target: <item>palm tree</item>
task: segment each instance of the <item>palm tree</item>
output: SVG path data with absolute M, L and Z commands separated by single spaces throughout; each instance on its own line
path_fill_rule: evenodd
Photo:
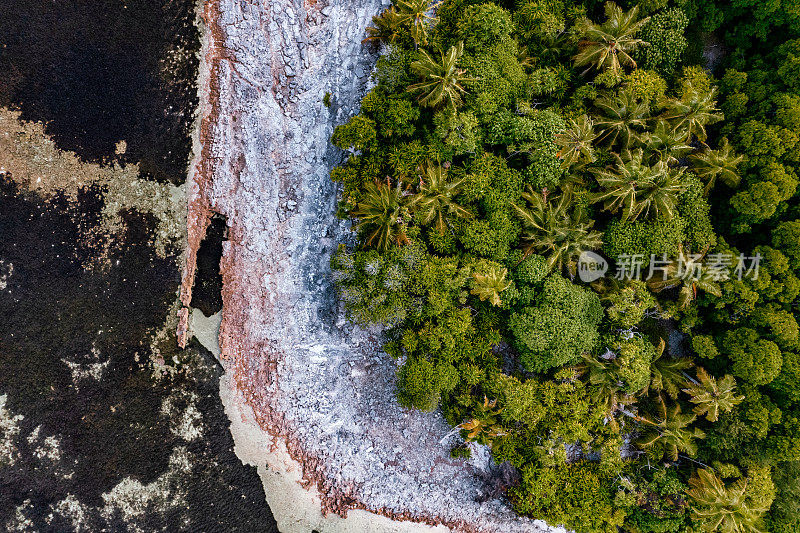
M 614 146 L 619 139 L 621 148 L 625 150 L 630 146 L 631 141 L 640 139 L 639 129 L 644 129 L 650 116 L 649 104 L 639 101 L 630 90 L 624 89 L 613 95 L 605 95 L 594 102 L 601 114 L 595 117 L 595 126 L 603 132 L 599 140 L 607 140 L 610 147 Z
M 666 345 L 663 339 L 661 339 L 656 350 L 656 355 L 651 362 L 651 378 L 648 390 L 651 389 L 657 392 L 660 398 L 662 392 L 666 392 L 670 397 L 674 399 L 678 397 L 679 390 L 686 385 L 687 381 L 684 376 L 684 372 L 688 369 L 693 366 L 692 360 L 686 357 L 674 358 L 665 355 L 665 349 Z
M 718 380 L 708 374 L 703 368 L 699 367 L 697 371 L 699 382 L 692 383 L 683 391 L 691 396 L 690 401 L 696 405 L 693 410 L 696 415 L 706 415 L 707 420 L 715 423 L 718 419 L 719 411 L 728 412 L 745 398 L 742 396 L 736 396 L 734 392 L 736 383 L 734 378 L 729 374 Z
M 356 227 L 360 230 L 367 232 L 366 244 L 370 246 L 374 245 L 381 251 L 386 250 L 392 241 L 400 244 L 409 241 L 404 230 L 405 225 L 401 217 L 403 197 L 399 184 L 393 187 L 388 180 L 386 184 L 378 182 L 367 184 L 363 198 L 351 215 L 360 219 Z
M 408 30 L 416 46 L 427 45 L 427 28 L 429 23 L 436 18 L 427 14 L 436 6 L 429 4 L 429 0 L 399 0 L 395 6 L 391 6 L 379 16 L 372 16 L 373 26 L 367 27 L 367 36 L 362 42 L 381 41 L 388 43 L 394 43 L 402 34 L 403 28 Z
M 538 45 L 534 51 L 536 58 L 545 63 L 561 63 L 561 60 L 565 53 L 569 53 L 570 45 L 566 32 L 563 31 L 556 34 L 549 33 L 540 38 Z
M 716 87 L 708 91 L 700 91 L 692 89 L 681 99 L 674 98 L 666 100 L 664 104 L 666 108 L 661 117 L 669 122 L 674 131 L 685 131 L 688 139 L 692 134 L 703 142 L 707 136 L 705 126 L 722 120 L 723 116 L 716 107 Z
M 687 271 L 694 265 L 700 265 L 708 250 L 707 246 L 702 253 L 696 255 L 684 253 L 683 245 L 679 243 L 679 259 L 665 266 L 666 270 L 665 275 L 660 279 L 653 277 L 647 281 L 647 285 L 655 293 L 680 286 L 678 297 L 678 307 L 684 310 L 697 299 L 698 289 L 718 297 L 722 297 L 722 289 L 718 282 L 717 274 L 708 268 L 701 269 L 697 276 Z
M 620 381 L 616 367 L 612 361 L 600 360 L 589 354 L 583 353 L 584 362 L 576 368 L 580 374 L 585 375 L 590 386 L 589 393 L 593 400 L 603 404 L 605 408 L 605 416 L 613 430 L 618 431 L 619 427 L 615 417 L 616 412 L 634 401 L 634 396 L 623 390 L 623 383 Z
M 558 155 L 563 161 L 562 167 L 566 168 L 577 163 L 592 163 L 595 159 L 592 143 L 598 136 L 594 131 L 592 121 L 588 116 L 584 114 L 578 120 L 570 119 L 567 129 L 562 133 L 555 136 L 556 142 L 560 148 Z
M 637 420 L 647 425 L 646 429 L 636 443 L 639 447 L 656 451 L 654 456 L 659 458 L 665 455 L 672 461 L 677 461 L 679 452 L 684 452 L 690 456 L 694 456 L 697 451 L 697 445 L 695 439 L 705 439 L 705 433 L 697 428 L 691 429 L 687 428 L 697 417 L 693 414 L 682 414 L 680 405 L 676 403 L 672 408 L 668 408 L 663 397 L 659 397 L 659 414 L 652 417 L 637 417 Z
M 719 179 L 727 185 L 731 187 L 737 186 L 741 179 L 736 167 L 743 161 L 743 155 L 736 155 L 726 137 L 720 146 L 717 150 L 713 150 L 706 147 L 706 150 L 690 156 L 693 172 L 706 182 L 704 192 L 706 197 L 714 186 L 717 179 Z
M 551 268 L 556 265 L 560 270 L 564 266 L 574 267 L 576 257 L 584 250 L 598 249 L 602 244 L 600 232 L 590 230 L 594 222 L 584 223 L 569 210 L 571 199 L 569 194 L 564 193 L 554 200 L 547 200 L 544 194 L 536 192 L 528 185 L 528 191 L 521 196 L 531 205 L 522 207 L 512 203 L 512 207 L 521 219 L 526 229 L 523 235 L 523 249 L 526 255 L 535 252 L 548 256 L 548 264 Z
M 692 501 L 693 520 L 699 522 L 703 531 L 708 532 L 737 533 L 765 533 L 760 517 L 768 511 L 768 507 L 747 497 L 747 482 L 746 478 L 740 478 L 730 486 L 726 487 L 722 480 L 709 469 L 699 469 L 689 480 L 690 489 L 686 493 Z
M 458 45 L 452 46 L 446 54 L 441 53 L 441 61 L 436 61 L 424 50 L 420 51 L 422 57 L 411 64 L 412 72 L 425 80 L 407 87 L 409 91 L 421 93 L 418 99 L 421 105 L 429 107 L 435 107 L 446 101 L 451 107 L 456 108 L 461 102 L 461 94 L 467 93 L 461 84 L 472 79 L 464 75 L 466 70 L 456 68 L 457 63 L 463 52 L 463 42 L 459 42 Z
M 436 5 L 430 5 L 429 0 L 398 0 L 397 5 L 398 9 L 397 14 L 397 18 L 402 25 L 408 27 L 416 46 L 427 45 L 427 27 L 430 21 L 433 21 L 435 17 L 427 15 Z
M 397 12 L 394 6 L 391 6 L 382 12 L 380 16 L 372 16 L 373 25 L 366 28 L 367 36 L 362 42 L 373 42 L 382 41 L 386 43 L 393 43 L 400 37 L 402 26 Z
M 581 29 L 582 37 L 578 44 L 579 50 L 574 59 L 576 67 L 588 65 L 584 75 L 591 69 L 602 70 L 610 69 L 617 73 L 621 71 L 623 66 L 637 67 L 631 54 L 645 42 L 635 37 L 638 31 L 649 21 L 649 17 L 638 20 L 638 6 L 626 12 L 614 3 L 608 3 L 606 7 L 607 21 L 601 24 L 596 24 L 588 19 L 584 19 Z
M 642 213 L 646 216 L 652 212 L 656 216 L 661 214 L 667 218 L 671 218 L 675 210 L 679 194 L 687 190 L 680 177 L 683 169 L 670 169 L 662 160 L 651 166 L 644 161 L 643 151 L 639 149 L 632 153 L 626 153 L 626 160 L 615 154 L 617 163 L 614 169 L 598 169 L 593 171 L 600 186 L 603 190 L 594 196 L 594 202 L 604 202 L 604 208 L 612 212 L 616 212 L 622 209 L 624 220 L 636 220 Z
M 478 405 L 474 417 L 458 426 L 462 430 L 466 431 L 465 439 L 469 441 L 475 441 L 481 444 L 485 444 L 490 445 L 495 438 L 506 434 L 499 422 L 498 417 L 503 408 L 496 408 L 497 400 L 489 401 L 485 395 L 483 405 Z
M 474 281 L 471 294 L 478 296 L 481 301 L 485 301 L 488 299 L 493 306 L 501 306 L 500 293 L 510 287 L 510 282 L 506 280 L 507 272 L 506 268 L 501 269 L 495 266 L 491 266 L 486 274 L 476 273 L 473 274 Z
M 674 131 L 665 119 L 657 119 L 655 126 L 652 131 L 645 133 L 642 138 L 643 143 L 650 150 L 658 155 L 658 159 L 670 165 L 676 165 L 682 157 L 694 149 L 685 142 L 688 136 L 684 131 Z
M 413 212 L 421 224 L 426 225 L 433 223 L 441 236 L 449 226 L 450 217 L 467 218 L 472 216 L 471 212 L 455 202 L 455 197 L 460 193 L 463 180 L 447 181 L 447 170 L 441 166 L 428 161 L 421 167 L 422 173 L 419 184 L 417 194 L 413 195 L 408 203 L 409 210 Z

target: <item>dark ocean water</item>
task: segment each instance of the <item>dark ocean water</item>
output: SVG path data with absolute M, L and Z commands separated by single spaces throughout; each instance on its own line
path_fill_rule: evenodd
M 77 529 L 76 512 L 58 511 L 59 502 L 78 501 L 85 531 L 276 531 L 256 470 L 239 463 L 217 391 L 221 368 L 199 344 L 180 352 L 168 337 L 156 349 L 178 371 L 158 378 L 154 373 L 152 335 L 162 329 L 180 281 L 175 257 L 159 257 L 153 248 L 154 216 L 134 210 L 123 210 L 124 232 L 107 236 L 98 230 L 105 192 L 97 187 L 84 189 L 75 203 L 60 197 L 46 203 L 39 197 L 21 192 L 7 176 L 0 175 L 0 302 L 0 396 L 6 395 L 4 411 L 15 418 L 13 431 L 4 430 L 0 419 L 0 445 L 12 450 L 13 462 L 0 456 L 0 529 L 67 532 Z M 23 119 L 42 121 L 60 149 L 76 151 L 85 161 L 111 161 L 117 141 L 127 141 L 125 161 L 139 163 L 145 178 L 176 183 L 184 180 L 190 147 L 188 133 L 196 103 L 194 81 L 198 65 L 194 55 L 199 46 L 192 2 L 180 0 L 86 1 L 0 0 L 0 105 L 22 110 Z M 135 513 L 102 498 L 128 477 L 143 485 L 160 483 L 167 500 L 145 499 Z M 208 253 L 210 280 L 201 279 L 209 309 L 219 306 L 215 247 Z M 173 413 L 185 413 L 190 406 L 203 427 L 199 439 L 173 430 L 180 421 Z M 100 379 L 75 377 L 75 367 L 81 372 L 100 367 Z M 91 267 L 104 249 L 109 254 L 104 268 Z M 187 457 L 187 469 L 175 469 L 170 460 Z M 57 443 L 58 453 L 44 457 L 50 441 Z
M 20 108 L 23 119 L 48 123 L 46 130 L 62 149 L 74 151 L 87 160 L 97 162 L 113 156 L 116 143 L 125 139 L 128 149 L 124 161 L 139 162 L 145 176 L 161 181 L 182 182 L 191 147 L 187 139 L 197 101 L 194 85 L 197 69 L 198 32 L 194 24 L 194 0 L 0 0 L 0 106 Z

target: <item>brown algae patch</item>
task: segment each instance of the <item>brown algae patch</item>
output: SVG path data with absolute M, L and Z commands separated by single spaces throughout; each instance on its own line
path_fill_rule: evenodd
M 10 174 L 12 178 L 23 190 L 35 193 L 48 200 L 62 194 L 68 201 L 76 202 L 81 191 L 93 186 L 101 187 L 104 199 L 100 228 L 108 234 L 118 234 L 125 226 L 120 212 L 125 209 L 134 209 L 140 212 L 152 214 L 158 222 L 153 236 L 153 247 L 160 258 L 169 257 L 170 250 L 185 249 L 186 231 L 186 214 L 184 186 L 177 186 L 141 179 L 139 164 L 121 164 L 113 159 L 102 164 L 88 163 L 82 160 L 73 152 L 59 150 L 52 138 L 45 133 L 43 123 L 21 121 L 19 111 L 0 108 L 0 172 Z M 122 140 L 117 146 L 117 151 L 120 156 L 127 147 Z

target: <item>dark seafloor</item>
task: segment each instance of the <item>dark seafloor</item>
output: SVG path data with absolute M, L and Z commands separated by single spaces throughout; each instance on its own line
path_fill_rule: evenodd
M 197 342 L 179 352 L 172 336 L 153 341 L 171 312 L 179 281 L 178 248 L 159 258 L 153 248 L 154 217 L 134 209 L 123 210 L 124 231 L 108 235 L 99 230 L 105 190 L 96 186 L 84 188 L 75 202 L 59 195 L 49 201 L 19 188 L 7 174 L 0 173 L 0 531 L 191 531 L 196 532 L 277 531 L 256 471 L 238 461 L 217 389 L 222 369 Z M 142 177 L 180 185 L 187 170 L 196 97 L 198 35 L 193 2 L 186 0 L 0 0 L 0 106 L 22 111 L 22 120 L 43 122 L 59 149 L 73 151 L 88 162 L 138 163 Z M 219 310 L 219 281 L 216 274 L 221 249 L 218 240 L 204 245 L 198 300 L 192 304 L 208 313 Z M 124 139 L 128 147 L 124 155 L 115 154 L 115 144 Z M 104 268 L 92 267 L 102 252 Z M 166 360 L 166 367 L 153 362 L 159 356 Z

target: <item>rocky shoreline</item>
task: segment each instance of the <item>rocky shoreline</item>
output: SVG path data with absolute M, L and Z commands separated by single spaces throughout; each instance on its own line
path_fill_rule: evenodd
M 379 332 L 354 329 L 343 318 L 330 283 L 329 257 L 338 244 L 350 238 L 348 223 L 336 219 L 336 188 L 329 178 L 330 168 L 343 156 L 327 142 L 334 127 L 353 114 L 366 89 L 375 57 L 360 43 L 366 27 L 385 6 L 378 0 L 316 2 L 209 0 L 202 7 L 205 25 L 199 88 L 201 114 L 188 187 L 188 252 L 182 282 L 179 340 L 184 344 L 191 333 L 190 304 L 198 251 L 212 216 L 225 216 L 229 230 L 220 265 L 223 281 L 219 350 L 227 374 L 220 387 L 242 460 L 257 465 L 281 531 L 439 531 L 438 523 L 454 531 L 544 531 L 556 529 L 516 516 L 507 504 L 493 495 L 494 468 L 485 452 L 466 463 L 448 457 L 456 438 L 440 415 L 402 410 L 394 399 L 394 361 L 380 351 Z M 287 496 L 290 485 L 309 490 L 310 497 L 297 501 Z M 331 93 L 332 107 L 323 106 L 324 94 Z M 357 527 L 334 515 L 355 517 Z

